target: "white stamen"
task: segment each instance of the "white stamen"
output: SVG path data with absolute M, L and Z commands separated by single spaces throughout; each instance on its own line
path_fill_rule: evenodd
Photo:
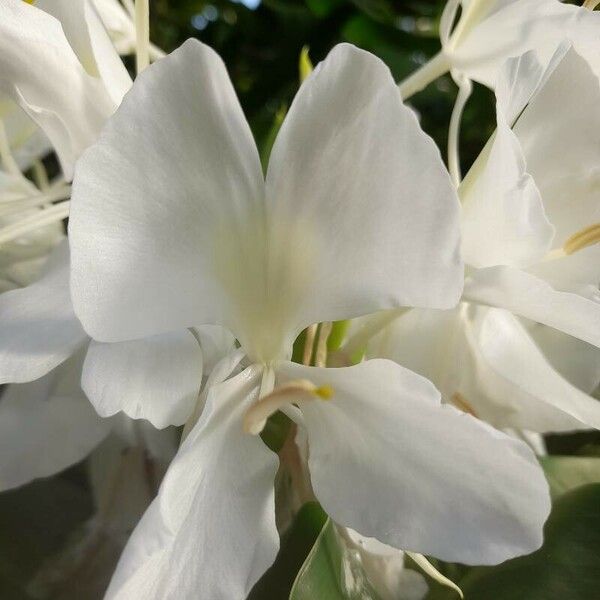
M 49 191 L 45 193 L 6 199 L 0 202 L 0 216 L 4 216 L 17 213 L 27 209 L 34 208 L 48 204 L 51 204 L 57 201 L 69 198 L 71 191 L 71 187 L 67 185 L 61 188 Z
M 64 219 L 69 216 L 70 201 L 63 201 L 49 208 L 41 210 L 37 213 L 10 225 L 0 229 L 0 244 L 4 244 L 39 228 Z
M 464 594 L 458 585 L 443 575 L 428 561 L 426 557 L 420 554 L 406 551 L 406 554 L 428 575 L 442 585 L 454 590 L 459 594 L 460 598 L 464 598 Z
M 462 74 L 458 74 L 453 76 L 459 88 L 451 116 L 448 137 L 448 166 L 451 177 L 455 187 L 458 187 L 462 178 L 461 173 L 459 155 L 459 139 L 461 119 L 466 103 L 472 92 L 472 82 Z
M 315 356 L 315 366 L 320 367 L 325 367 L 327 360 L 327 342 L 332 329 L 332 322 L 323 322 L 320 327 L 319 334 Z
M 135 18 L 136 40 L 136 70 L 137 74 L 141 73 L 149 64 L 150 49 L 149 34 L 149 0 L 135 0 Z

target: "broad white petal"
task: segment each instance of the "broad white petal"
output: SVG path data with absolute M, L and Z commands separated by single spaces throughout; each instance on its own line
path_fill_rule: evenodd
M 202 351 L 194 336 L 188 330 L 184 330 L 133 341 L 110 343 L 91 342 L 85 361 L 82 376 L 82 387 L 99 414 L 105 418 L 121 411 L 133 419 L 144 418 L 158 428 L 163 428 L 169 425 L 183 425 L 191 414 L 198 399 L 202 378 Z
M 499 266 L 482 269 L 473 269 L 465 281 L 464 299 L 474 302 L 506 309 L 516 314 L 555 328 L 596 346 L 600 346 L 600 298 L 592 299 L 570 292 L 557 291 L 545 281 L 527 272 L 506 266 Z
M 77 348 L 88 338 L 73 311 L 69 291 L 69 256 L 67 243 L 63 242 L 49 258 L 45 273 L 40 280 L 27 287 L 6 292 L 0 296 L 0 383 L 20 383 L 34 380 L 44 375 L 74 353 Z
M 277 456 L 267 449 L 259 437 L 243 433 L 242 424 L 244 413 L 257 396 L 261 370 L 256 367 L 251 367 L 235 377 L 211 389 L 205 411 L 170 466 L 158 496 L 134 532 L 121 559 L 106 596 L 106 600 L 161 600 L 168 598 L 191 600 L 202 598 L 213 600 L 244 600 L 254 584 L 275 558 L 279 543 L 274 516 L 274 498 L 273 483 L 278 463 Z
M 560 247 L 568 238 L 582 229 L 600 221 L 600 203 L 598 197 L 600 178 L 600 87 L 598 78 L 593 72 L 590 66 L 572 47 L 558 64 L 516 123 L 514 129 L 526 158 L 528 171 L 533 177 L 541 193 L 548 217 L 557 230 L 555 246 Z M 595 15 L 600 20 L 600 12 Z
M 254 275 L 253 258 L 240 254 L 237 239 L 262 212 L 263 182 L 258 153 L 222 61 L 211 49 L 191 39 L 175 52 L 144 70 L 99 139 L 80 160 L 73 191 L 70 221 L 72 256 L 72 286 L 75 308 L 86 329 L 99 341 L 118 341 L 156 334 L 206 323 L 222 323 L 232 310 L 224 293 L 220 260 L 228 262 L 234 280 Z
M 68 179 L 72 176 L 73 164 L 85 148 L 94 141 L 104 122 L 114 109 L 114 104 L 106 93 L 101 81 L 87 74 L 66 39 L 60 22 L 45 12 L 20 0 L 0 0 L 0 89 L 12 97 L 44 131 L 57 151 L 65 175 Z
M 463 281 L 458 248 L 458 203 L 447 172 L 434 142 L 421 130 L 413 111 L 403 104 L 389 69 L 376 56 L 347 44 L 338 44 L 302 85 L 284 121 L 272 151 L 267 176 L 267 198 L 272 237 L 268 263 L 284 301 L 295 298 L 298 305 L 290 320 L 297 328 L 313 322 L 350 317 L 398 306 L 452 307 L 457 301 Z
M 22 485 L 36 478 L 52 475 L 83 459 L 110 431 L 111 421 L 98 416 L 81 390 L 79 383 L 83 353 L 81 352 L 50 373 L 32 383 L 9 385 L 0 396 L 0 490 Z
M 472 397 L 467 390 L 464 397 L 472 402 L 481 417 L 491 422 L 498 427 L 513 427 L 539 432 L 564 431 L 591 427 L 600 428 L 600 402 L 578 389 L 564 378 L 552 367 L 518 319 L 507 311 L 497 309 L 477 310 L 473 322 L 466 325 L 468 338 L 474 358 L 475 373 L 478 381 L 478 388 Z
M 493 564 L 534 550 L 542 544 L 542 527 L 550 508 L 547 484 L 534 455 L 524 443 L 516 441 L 450 406 L 440 404 L 439 394 L 430 382 L 390 361 L 372 360 L 350 368 L 318 369 L 287 363 L 280 367 L 282 375 L 291 379 L 306 378 L 318 385 L 331 385 L 334 389 L 332 400 L 303 403 L 301 407 L 309 437 L 309 467 L 315 493 L 326 511 L 338 522 L 393 546 L 468 564 Z
M 110 97 L 116 106 L 121 102 L 123 96 L 132 85 L 132 80 L 111 41 L 94 4 L 91 0 L 36 0 L 35 5 L 60 21 L 66 37 L 82 65 L 91 76 L 101 79 Z

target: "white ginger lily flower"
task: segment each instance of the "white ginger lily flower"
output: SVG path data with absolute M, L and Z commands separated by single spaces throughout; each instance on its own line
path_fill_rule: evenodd
M 156 399 L 156 412 L 144 408 L 144 416 L 159 428 L 186 422 L 195 406 L 202 379 L 203 361 L 198 339 L 205 345 L 206 362 L 216 362 L 209 354 L 220 356 L 231 349 L 231 335 L 205 328 L 198 332 L 183 331 L 123 345 L 114 344 L 109 351 L 88 338 L 73 311 L 69 290 L 69 249 L 65 240 L 50 256 L 40 278 L 28 287 L 0 295 L 0 383 L 21 384 L 8 387 L 0 406 L 5 424 L 20 422 L 23 426 L 3 438 L 13 449 L 3 453 L 0 463 L 0 488 L 17 486 L 43 474 L 59 471 L 85 456 L 111 428 L 110 421 L 103 420 L 91 410 L 80 387 L 81 371 L 74 380 L 72 364 L 81 365 L 87 348 L 92 355 L 100 354 L 122 367 L 122 380 L 115 378 L 113 384 L 93 393 L 105 400 L 97 405 L 100 416 L 108 417 L 122 410 L 133 418 L 140 418 L 139 397 L 128 392 L 139 378 L 154 379 L 150 401 Z M 106 118 L 111 114 L 131 82 L 93 7 L 88 0 L 37 2 L 35 7 L 9 0 L 0 2 L 2 43 L 16 45 L 0 57 L 0 77 L 2 89 L 11 93 L 48 133 L 68 173 L 79 152 L 94 140 Z M 0 231 L 1 256 L 27 258 L 27 241 L 48 235 L 39 217 L 54 220 L 68 216 L 68 201 L 35 213 L 41 205 L 58 199 L 63 188 L 40 193 L 16 169 L 9 182 L 17 182 L 2 197 L 0 219 L 21 218 Z M 12 265 L 5 289 L 26 283 L 23 266 L 19 264 L 19 280 Z M 46 441 L 50 445 L 44 462 L 36 468 L 36 446 Z M 125 407 L 111 397 L 117 392 L 130 398 Z M 22 54 L 31 59 L 30 69 L 22 69 Z M 29 401 L 23 404 L 10 399 L 29 394 Z M 68 389 L 70 393 L 54 393 L 57 388 Z M 82 405 L 76 411 L 69 408 L 75 403 Z M 19 73 L 19 80 L 10 80 L 13 73 Z M 62 103 L 68 95 L 73 105 Z M 167 372 L 154 368 L 156 362 Z M 60 230 L 60 223 L 51 223 Z
M 599 292 L 600 236 L 598 191 L 600 154 L 600 87 L 588 64 L 572 49 L 561 50 L 548 69 L 543 69 L 533 52 L 507 62 L 496 87 L 498 129 L 458 190 L 462 201 L 463 255 L 468 268 L 462 304 L 450 311 L 414 310 L 399 316 L 390 313 L 387 327 L 369 343 L 367 355 L 390 358 L 434 381 L 445 399 L 498 427 L 526 429 L 537 432 L 562 431 L 591 427 L 600 428 L 600 403 L 589 395 L 600 383 L 600 302 Z M 521 320 L 519 315 L 550 327 Z
M 288 362 L 292 341 L 309 324 L 405 305 L 450 308 L 461 294 L 462 267 L 458 254 L 458 203 L 434 143 L 420 129 L 412 111 L 403 105 L 389 70 L 375 57 L 348 45 L 339 45 L 302 85 L 275 141 L 265 181 L 254 141 L 222 62 L 212 50 L 193 40 L 143 72 L 99 138 L 78 163 L 70 225 L 72 256 L 71 286 L 75 309 L 87 331 L 100 341 L 121 342 L 211 322 L 231 329 L 242 347 L 215 368 L 207 385 L 205 408 L 174 459 L 157 498 L 133 534 L 108 591 L 107 598 L 180 598 L 242 599 L 273 560 L 278 549 L 273 486 L 278 460 L 257 435 L 271 413 L 281 408 L 308 431 L 310 473 L 316 496 L 335 521 L 389 544 L 464 562 L 492 563 L 538 548 L 549 507 L 547 485 L 531 451 L 525 446 L 449 406 L 441 406 L 438 392 L 427 380 L 389 361 L 370 361 L 345 369 L 308 367 Z M 100 388 L 112 380 L 114 367 L 99 359 L 93 368 Z M 243 364 L 245 354 L 251 364 L 230 378 Z
M 0 157 L 8 174 L 27 182 L 19 169 L 31 166 L 34 157 L 25 152 L 23 146 L 41 152 L 50 149 L 45 144 L 39 145 L 36 139 L 47 140 L 57 153 L 66 180 L 71 180 L 74 163 L 84 149 L 94 141 L 106 119 L 112 113 L 131 84 L 131 79 L 114 48 L 91 0 L 38 0 L 34 6 L 20 0 L 0 0 L 0 93 L 13 101 L 6 107 L 6 101 L 2 101 L 2 114 L 7 120 L 0 127 Z M 0 245 L 2 252 L 9 243 L 17 246 L 33 232 L 33 236 L 56 233 L 54 226 L 69 215 L 70 186 L 59 180 L 39 191 L 30 186 L 20 195 L 0 196 Z M 40 129 L 32 131 L 30 120 Z M 55 235 L 55 243 L 62 238 Z
M 113 46 L 91 0 L 37 0 L 35 7 L 21 0 L 0 0 L 0 89 L 17 103 L 46 134 L 56 151 L 66 178 L 71 179 L 74 163 L 85 148 L 94 141 L 108 116 L 112 114 L 131 84 L 131 79 Z
M 123 419 L 106 419 L 121 411 L 134 420 L 143 416 L 158 428 L 185 423 L 194 410 L 202 381 L 203 368 L 206 372 L 223 356 L 232 350 L 233 338 L 219 328 L 204 327 L 193 333 L 185 330 L 120 344 L 101 344 L 90 340 L 73 311 L 69 290 L 69 245 L 64 241 L 51 254 L 39 280 L 25 288 L 12 290 L 0 295 L 0 383 L 11 383 L 0 399 L 0 430 L 3 443 L 0 459 L 0 489 L 7 489 L 59 471 L 82 459 L 112 431 L 123 429 Z M 114 379 L 102 389 L 86 390 L 88 380 L 95 381 L 93 366 L 89 369 L 85 360 L 86 352 L 94 360 L 98 355 L 113 366 Z M 82 368 L 84 389 L 96 399 L 94 411 L 81 388 Z M 39 455 L 39 447 L 45 447 L 43 461 Z M 141 380 L 146 396 L 139 396 Z
M 464 208 L 463 231 L 463 253 L 466 263 L 472 266 L 466 279 L 464 298 L 472 302 L 499 307 L 553 328 L 600 347 L 600 243 L 600 203 L 598 197 L 600 150 L 600 85 L 586 61 L 571 47 L 557 64 L 544 71 L 532 53 L 510 61 L 498 92 L 499 123 L 496 133 L 461 185 L 460 195 Z
M 597 51 L 597 33 L 600 26 L 600 15 L 587 8 L 564 3 L 560 0 L 448 0 L 441 18 L 440 26 L 441 52 L 399 85 L 404 99 L 419 91 L 439 76 L 450 71 L 457 81 L 474 80 L 493 89 L 506 60 L 532 50 L 536 51 L 543 65 L 548 65 L 557 48 L 565 38 L 572 39 L 578 52 L 583 53 L 590 61 L 596 75 L 600 77 L 600 62 Z M 460 19 L 455 19 L 460 9 Z

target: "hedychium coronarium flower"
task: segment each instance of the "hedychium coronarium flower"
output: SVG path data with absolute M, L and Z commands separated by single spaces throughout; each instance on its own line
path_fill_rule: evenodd
M 0 466 L 0 489 L 6 489 L 58 471 L 85 457 L 115 426 L 116 419 L 101 418 L 92 410 L 81 388 L 81 371 L 86 353 L 107 355 L 101 344 L 91 343 L 73 311 L 69 289 L 69 250 L 61 222 L 68 214 L 70 187 L 61 177 L 56 182 L 40 181 L 37 187 L 20 172 L 31 164 L 19 161 L 19 144 L 23 137 L 13 122 L 21 123 L 24 112 L 14 103 L 2 114 L 13 127 L 0 128 L 0 155 L 4 171 L 0 171 L 0 258 L 1 291 L 10 290 L 0 296 L 0 384 L 10 384 L 4 392 L 0 408 L 4 443 Z M 33 6 L 7 0 L 0 4 L 2 43 L 15 44 L 0 57 L 1 89 L 18 102 L 52 141 L 68 175 L 80 151 L 94 140 L 106 117 L 113 111 L 131 80 L 111 45 L 92 5 L 85 0 L 74 2 L 38 2 Z M 93 394 L 99 414 L 106 418 L 122 410 L 135 419 L 145 417 L 160 429 L 177 422 L 183 425 L 194 407 L 203 376 L 203 366 L 216 361 L 210 357 L 230 350 L 231 336 L 220 330 L 206 328 L 194 332 L 184 331 L 137 342 L 127 348 L 113 344 L 107 359 L 121 365 L 128 378 Z M 142 379 L 131 359 L 141 366 L 144 379 L 159 372 L 152 365 L 158 362 L 176 380 L 161 388 L 169 395 L 156 404 L 158 412 L 149 411 L 148 401 L 141 416 L 138 406 L 136 380 Z M 129 395 L 130 403 L 110 404 L 117 385 L 120 396 Z M 70 96 L 74 106 L 64 104 L 60 93 Z M 36 455 L 42 445 L 46 450 L 43 462 Z M 26 116 L 23 133 L 32 133 Z M 33 63 L 22 69 L 23 55 Z M 143 423 L 131 427 L 144 429 Z M 91 108 L 96 101 L 98 113 Z
M 559 44 L 566 38 L 573 40 L 579 52 L 584 53 L 593 63 L 594 72 L 600 76 L 600 65 L 594 49 L 600 24 L 600 16 L 587 7 L 564 3 L 559 0 L 448 0 L 441 18 L 439 33 L 442 48 L 435 57 L 400 83 L 401 92 L 405 100 L 445 73 L 450 72 L 478 82 L 493 89 L 497 80 L 499 72 L 506 60 L 531 50 L 535 50 L 544 65 L 548 64 Z
M 69 250 L 66 239 L 52 251 L 38 280 L 28 286 L 0 294 L 0 384 L 8 384 L 0 402 L 0 431 L 2 439 L 0 458 L 0 490 L 16 487 L 37 478 L 58 472 L 87 456 L 111 432 L 144 431 L 149 425 L 133 423 L 132 419 L 144 418 L 157 428 L 186 423 L 195 408 L 203 377 L 221 357 L 231 351 L 233 339 L 219 327 L 204 327 L 192 332 L 184 330 L 121 344 L 102 344 L 90 340 L 73 311 L 69 289 Z M 86 366 L 88 357 L 99 358 L 112 367 L 112 380 L 99 389 L 93 385 L 96 380 L 94 368 Z M 120 435 L 129 444 L 145 443 L 146 435 Z M 93 400 L 95 412 L 85 394 Z M 38 455 L 43 446 L 43 461 Z
M 600 403 L 590 395 L 600 383 L 600 304 L 598 293 L 600 247 L 598 230 L 597 165 L 600 160 L 600 86 L 588 63 L 572 48 L 565 46 L 558 51 L 549 67 L 544 68 L 532 52 L 506 62 L 496 85 L 497 107 L 497 130 L 459 188 L 462 205 L 462 251 L 466 264 L 466 282 L 461 304 L 449 311 L 415 310 L 377 315 L 357 324 L 343 351 L 348 355 L 365 348 L 368 357 L 387 357 L 429 378 L 438 386 L 445 400 L 498 427 L 547 432 L 600 427 Z M 552 119 L 560 110 L 561 120 Z
M 593 12 L 593 6 L 586 2 L 582 7 L 555 0 L 448 0 L 440 21 L 441 50 L 431 59 L 399 84 L 400 91 L 405 100 L 445 73 L 450 73 L 458 87 L 458 92 L 450 123 L 448 139 L 448 165 L 452 177 L 457 185 L 461 178 L 458 154 L 458 136 L 462 113 L 472 91 L 473 80 L 493 89 L 505 60 L 534 49 L 543 65 L 548 65 L 557 48 L 565 38 L 571 39 L 578 51 L 586 56 L 596 75 L 600 78 L 600 62 L 597 51 L 597 32 L 600 25 L 600 15 Z
M 131 538 L 108 592 L 107 598 L 243 598 L 277 554 L 273 483 L 279 460 L 257 435 L 271 413 L 281 409 L 308 433 L 310 479 L 317 498 L 335 521 L 388 544 L 467 563 L 494 563 L 538 548 L 549 507 L 547 485 L 531 451 L 525 446 L 450 406 L 441 406 L 439 394 L 430 382 L 390 361 L 374 360 L 349 368 L 310 367 L 289 361 L 293 339 L 308 325 L 401 306 L 454 307 L 462 288 L 463 266 L 459 256 L 459 208 L 456 194 L 433 142 L 420 130 L 413 112 L 403 105 L 389 70 L 374 56 L 348 45 L 338 45 L 302 84 L 275 141 L 265 179 L 252 136 L 222 62 L 212 50 L 192 40 L 142 73 L 99 138 L 77 164 L 69 230 L 72 252 L 71 287 L 75 310 L 89 334 L 108 345 L 209 323 L 228 327 L 241 347 L 214 369 L 203 396 L 204 408 L 188 433 L 156 499 Z M 112 369 L 97 362 L 98 388 L 112 379 Z
M 131 79 L 109 39 L 95 8 L 90 1 L 40 0 L 34 6 L 20 0 L 2 0 L 0 6 L 0 153 L 3 168 L 12 180 L 19 183 L 20 190 L 0 189 L 0 253 L 5 254 L 13 249 L 43 257 L 63 237 L 61 221 L 68 216 L 71 177 L 74 163 L 84 148 L 94 140 L 107 117 L 112 113 L 131 84 Z M 57 153 L 63 172 L 55 181 L 49 182 L 40 159 L 52 149 Z M 32 168 L 37 187 L 32 185 L 22 174 L 22 170 Z M 32 277 L 17 276 L 16 284 L 28 283 Z M 2 279 L 14 280 L 13 269 Z M 16 267 L 20 270 L 29 263 L 19 261 Z

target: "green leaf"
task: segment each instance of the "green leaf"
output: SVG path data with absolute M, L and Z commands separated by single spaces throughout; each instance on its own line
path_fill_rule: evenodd
M 282 538 L 280 551 L 274 563 L 257 583 L 249 595 L 248 600 L 280 600 L 288 598 L 295 577 L 315 543 L 327 520 L 327 516 L 317 502 L 309 502 L 302 506 L 291 526 Z
M 328 520 L 295 580 L 289 599 L 294 600 L 313 600 L 317 599 L 336 600 L 380 600 L 368 580 L 356 551 L 349 550 L 341 538 L 332 522 Z
M 600 483 L 600 458 L 592 457 L 558 456 L 543 456 L 540 460 L 550 487 L 552 497 L 555 498 L 570 490 L 582 485 L 590 483 Z
M 518 599 L 537 600 L 588 600 L 598 597 L 600 586 L 600 484 L 590 484 L 567 492 L 555 501 L 552 513 L 545 526 L 545 541 L 542 548 L 530 555 L 513 559 L 495 567 L 482 567 L 471 569 L 460 583 L 467 600 L 514 600 Z

